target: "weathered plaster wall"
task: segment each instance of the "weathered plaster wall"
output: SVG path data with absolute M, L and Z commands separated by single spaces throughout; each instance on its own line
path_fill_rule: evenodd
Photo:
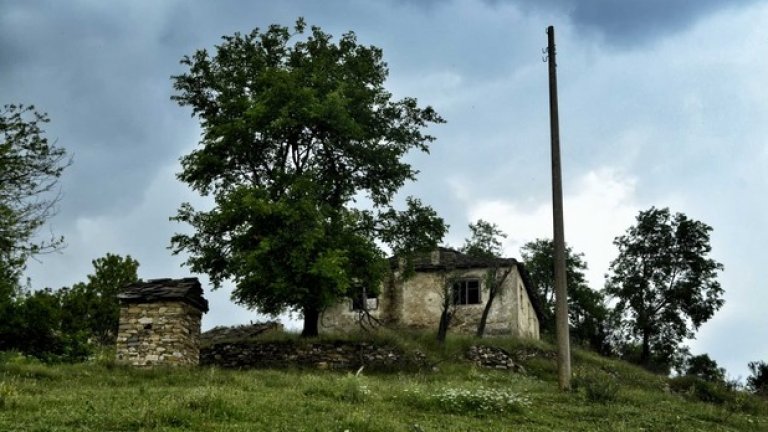
M 518 300 L 515 306 L 515 312 L 516 332 L 519 336 L 534 339 L 539 339 L 539 322 L 529 296 L 524 287 L 521 279 L 517 277 L 515 293 Z
M 319 331 L 324 332 L 353 331 L 362 328 L 359 320 L 364 319 L 363 324 L 368 327 L 375 326 L 382 323 L 392 323 L 392 318 L 391 314 L 393 295 L 389 292 L 384 292 L 387 288 L 386 284 L 377 298 L 378 306 L 374 309 L 368 309 L 369 318 L 364 316 L 361 311 L 352 309 L 352 299 L 345 299 L 329 308 L 321 315 L 319 323 Z
M 432 273 L 418 273 L 412 278 L 406 281 L 403 291 L 403 317 L 402 322 L 406 325 L 424 329 L 437 329 L 442 307 L 442 288 L 445 283 L 445 276 L 437 272 Z M 501 291 L 494 300 L 486 324 L 486 334 L 509 334 L 515 332 L 515 309 L 517 305 L 515 293 L 519 276 L 516 269 L 512 269 L 511 273 L 506 278 Z M 470 334 L 475 332 L 490 292 L 485 282 L 485 269 L 473 269 L 457 272 L 454 277 L 479 279 L 481 288 L 480 303 L 468 305 L 457 305 L 453 307 L 453 317 L 451 327 L 451 331 Z
M 372 316 L 388 324 L 406 326 L 412 328 L 432 331 L 437 329 L 442 307 L 443 287 L 447 276 L 440 272 L 418 272 L 404 282 L 385 284 L 381 290 L 378 309 L 370 312 Z M 502 286 L 501 292 L 494 300 L 486 324 L 486 334 L 509 334 L 538 339 L 538 321 L 517 268 L 513 267 Z M 485 269 L 472 269 L 455 272 L 451 277 L 479 279 L 481 288 L 480 304 L 456 305 L 450 331 L 470 334 L 475 332 L 489 295 L 485 280 Z M 326 310 L 321 319 L 320 328 L 322 332 L 355 330 L 359 328 L 359 311 L 351 311 L 351 300 L 346 300 Z
M 120 323 L 117 340 L 116 356 L 117 362 L 140 366 L 165 365 L 197 365 L 199 360 L 200 323 L 202 314 L 200 310 L 183 302 L 155 302 L 151 303 L 131 303 L 121 305 L 120 316 Z

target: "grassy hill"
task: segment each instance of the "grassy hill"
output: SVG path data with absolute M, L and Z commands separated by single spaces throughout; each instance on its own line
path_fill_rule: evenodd
M 74 365 L 45 365 L 9 352 L 0 357 L 0 431 L 140 431 L 144 430 L 255 431 L 589 431 L 768 431 L 768 406 L 765 401 L 744 393 L 729 391 L 689 379 L 667 379 L 631 365 L 581 351 L 574 351 L 575 390 L 566 393 L 557 390 L 553 347 L 544 343 L 495 338 L 480 340 L 453 336 L 444 347 L 433 344 L 431 335 L 380 335 L 377 343 L 396 344 L 405 350 L 418 349 L 427 355 L 429 366 L 420 370 L 389 372 L 363 370 L 359 373 L 294 368 L 239 371 L 214 368 L 139 370 L 116 366 L 107 359 Z M 525 368 L 525 374 L 481 368 L 463 358 L 467 349 L 477 342 L 503 348 Z M 295 336 L 275 335 L 271 338 L 291 339 Z

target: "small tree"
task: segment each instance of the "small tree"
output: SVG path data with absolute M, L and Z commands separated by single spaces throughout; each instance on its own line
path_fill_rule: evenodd
M 458 279 L 455 269 L 451 267 L 447 267 L 442 270 L 441 274 L 442 282 L 439 294 L 441 310 L 440 318 L 438 324 L 438 330 L 436 338 L 437 342 L 441 344 L 445 342 L 455 311 L 456 305 L 454 298 L 454 286 Z
M 184 203 L 174 219 L 192 225 L 195 234 L 176 234 L 171 241 L 175 253 L 188 252 L 192 271 L 208 274 L 215 288 L 228 279 L 234 280 L 234 300 L 272 315 L 288 309 L 300 311 L 304 319 L 303 336 L 316 336 L 320 312 L 361 285 L 376 290 L 388 267 L 377 241 L 389 243 L 393 253 L 400 256 L 435 247 L 447 229 L 441 218 L 417 199 L 409 199 L 407 211 L 396 211 L 390 206 L 394 195 L 406 181 L 415 179 L 416 171 L 401 159 L 412 149 L 426 152 L 433 137 L 421 132 L 430 123 L 444 122 L 431 107 L 420 108 L 413 97 L 395 101 L 383 86 L 388 73 L 379 48 L 359 44 L 353 32 L 345 34 L 334 44 L 331 36 L 315 26 L 304 39 L 305 23 L 299 18 L 293 30 L 274 24 L 268 30 L 225 36 L 212 57 L 204 49 L 182 60 L 189 72 L 173 77 L 176 93 L 172 98 L 201 119 L 202 132 L 201 148 L 182 158 L 182 172 L 177 176 L 202 195 L 214 195 L 215 207 L 209 211 L 199 211 Z M 353 206 L 357 196 L 369 197 L 374 210 L 360 211 Z
M 501 287 L 513 269 L 510 265 L 502 266 L 502 246 L 501 239 L 506 238 L 506 234 L 500 230 L 496 224 L 479 219 L 474 224 L 470 224 L 471 237 L 466 239 L 461 251 L 469 256 L 486 260 L 491 264 L 484 277 L 488 293 L 487 299 L 475 335 L 482 338 L 484 334 L 488 317 L 496 296 L 501 293 Z
M 603 294 L 590 288 L 587 283 L 585 273 L 588 267 L 583 253 L 576 253 L 570 247 L 566 247 L 566 277 L 568 284 L 570 336 L 579 343 L 587 345 L 600 352 L 608 353 L 608 311 L 606 307 Z M 554 272 L 553 243 L 551 239 L 537 239 L 522 246 L 521 253 L 525 266 L 536 290 L 542 307 L 541 325 L 543 332 L 554 334 L 555 328 Z
M 725 383 L 726 372 L 724 368 L 719 367 L 716 361 L 712 359 L 706 354 L 702 354 L 687 358 L 684 362 L 683 371 L 685 375 L 695 376 L 707 381 L 715 383 Z
M 56 189 L 57 182 L 64 169 L 72 163 L 64 149 L 49 143 L 42 128 L 49 120 L 46 114 L 35 111 L 34 106 L 14 105 L 4 105 L 0 110 L 0 304 L 9 301 L 10 297 L 19 293 L 18 279 L 29 257 L 63 247 L 63 238 L 52 236 L 49 240 L 36 241 L 35 237 L 41 227 L 55 212 L 60 195 Z
M 747 378 L 746 382 L 749 389 L 759 395 L 764 396 L 768 396 L 768 363 L 761 361 L 757 361 L 753 362 L 749 362 L 748 365 L 752 375 Z
M 640 363 L 648 364 L 652 357 L 671 357 L 684 338 L 692 337 L 700 325 L 710 319 L 723 304 L 722 289 L 716 278 L 717 272 L 723 269 L 723 265 L 708 257 L 711 250 L 709 235 L 712 228 L 701 222 L 690 219 L 682 213 L 672 215 L 668 209 L 652 208 L 637 215 L 637 223 L 628 229 L 626 234 L 615 239 L 614 243 L 619 249 L 619 256 L 611 263 L 605 291 L 616 299 L 615 312 L 621 319 L 629 339 L 638 340 L 641 345 Z
M 75 284 L 71 289 L 67 288 L 62 289 L 61 294 L 63 310 L 62 319 L 62 330 L 71 334 L 82 332 L 95 339 L 98 344 L 107 346 L 115 344 L 119 319 L 119 304 L 117 296 L 120 290 L 127 285 L 138 280 L 137 270 L 140 264 L 129 255 L 124 258 L 107 252 L 107 255 L 92 261 L 94 269 L 93 273 L 87 276 L 87 282 Z

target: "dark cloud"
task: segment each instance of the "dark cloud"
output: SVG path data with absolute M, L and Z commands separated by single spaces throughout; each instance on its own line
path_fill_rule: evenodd
M 534 2 L 523 0 L 487 0 L 492 3 L 513 1 L 525 9 L 541 12 L 555 11 L 564 12 L 576 27 L 584 31 L 597 33 L 609 45 L 628 47 L 648 43 L 670 34 L 684 30 L 706 16 L 724 9 L 748 5 L 764 0 L 577 0 L 545 0 Z
M 181 54 L 175 49 L 160 44 L 155 35 L 163 30 L 163 8 L 156 8 L 153 15 L 145 15 L 140 5 L 118 4 L 110 8 L 80 3 L 46 2 L 45 7 L 32 2 L 12 5 L 5 3 L 0 11 L 0 64 L 4 64 L 3 75 L 11 85 L 0 90 L 2 102 L 32 103 L 50 115 L 51 122 L 47 127 L 47 135 L 74 156 L 75 164 L 67 170 L 61 181 L 66 200 L 62 201 L 61 217 L 65 219 L 79 212 L 87 214 L 124 210 L 140 199 L 144 188 L 158 167 L 177 157 L 185 130 L 177 128 L 180 123 L 194 129 L 194 122 L 183 123 L 183 110 L 169 111 L 171 87 L 169 79 Z

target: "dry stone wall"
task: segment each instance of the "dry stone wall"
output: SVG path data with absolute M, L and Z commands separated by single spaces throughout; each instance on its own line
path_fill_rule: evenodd
M 470 347 L 465 355 L 467 359 L 474 362 L 477 366 L 491 369 L 504 370 L 511 370 L 516 372 L 525 373 L 525 369 L 520 364 L 516 363 L 510 354 L 503 349 L 490 346 L 478 345 Z
M 289 341 L 281 342 L 222 343 L 201 349 L 200 359 L 201 365 L 214 365 L 222 367 L 243 369 L 252 368 L 297 366 L 341 370 L 356 369 L 362 366 L 374 370 L 401 370 L 416 369 L 426 366 L 426 357 L 419 351 L 407 353 L 395 348 L 362 342 L 345 342 L 302 344 Z
M 199 344 L 201 313 L 199 309 L 184 302 L 176 301 L 128 304 L 121 307 L 120 314 L 120 324 L 117 341 L 116 356 L 117 361 L 135 366 L 170 365 L 198 365 L 200 348 Z

